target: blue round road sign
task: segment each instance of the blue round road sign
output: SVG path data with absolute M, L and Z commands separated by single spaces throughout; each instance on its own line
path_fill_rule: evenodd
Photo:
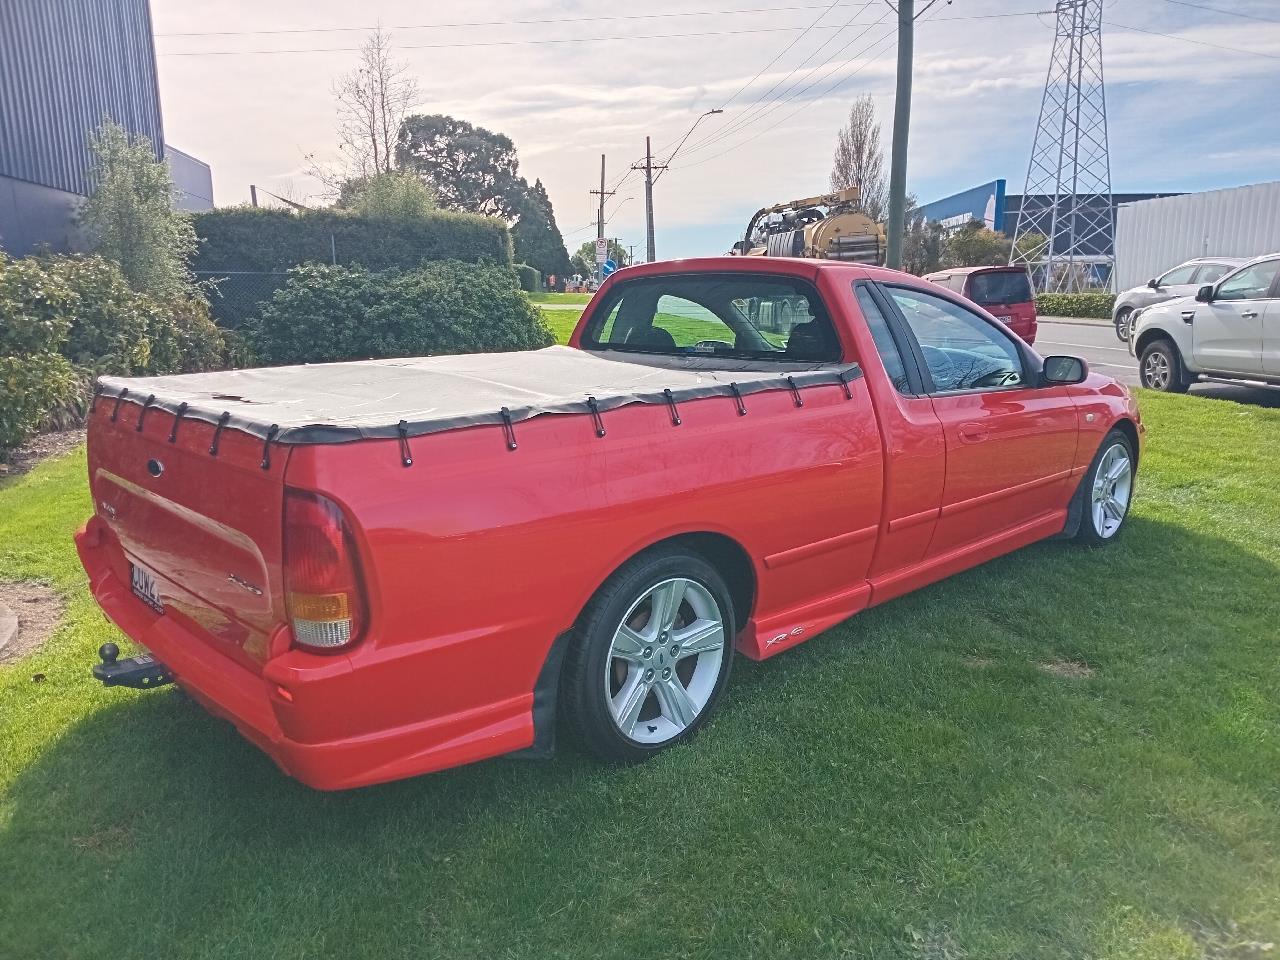
M 607 259 L 601 266 L 602 275 L 607 277 L 608 276 L 617 270 L 617 265 L 615 261 L 611 259 Z

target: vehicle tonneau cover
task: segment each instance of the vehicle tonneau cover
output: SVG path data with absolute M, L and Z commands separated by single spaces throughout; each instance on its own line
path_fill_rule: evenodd
M 714 396 L 845 382 L 862 375 L 857 364 L 769 364 L 773 369 L 724 368 L 727 364 L 711 357 L 665 358 L 676 363 L 622 362 L 572 348 L 556 346 L 536 351 L 375 360 L 138 378 L 99 377 L 99 397 L 117 398 L 227 427 L 285 444 L 330 444 L 372 438 L 414 436 L 479 425 L 504 423 L 503 409 L 513 422 L 545 414 L 589 413 L 588 397 L 594 398 L 597 410 L 607 410 L 633 403 L 664 403 L 670 394 L 675 401 Z

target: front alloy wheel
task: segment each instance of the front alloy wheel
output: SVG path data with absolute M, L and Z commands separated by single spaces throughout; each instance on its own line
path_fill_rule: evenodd
M 1082 541 L 1098 545 L 1110 542 L 1119 532 L 1128 514 L 1134 487 L 1135 463 L 1129 439 L 1120 430 L 1113 430 L 1104 439 L 1082 483 L 1081 492 L 1086 513 L 1082 520 L 1078 536 Z
M 1117 337 L 1123 342 L 1128 342 L 1131 334 L 1131 322 L 1133 314 L 1133 310 L 1129 308 L 1122 308 L 1116 315 L 1114 323 Z
M 717 571 L 700 556 L 678 548 L 658 548 L 637 556 L 617 571 L 596 594 L 580 619 L 566 657 L 560 697 L 564 717 L 579 741 L 596 754 L 610 760 L 637 761 L 691 736 L 712 713 L 724 691 L 732 662 L 735 625 L 730 593 Z

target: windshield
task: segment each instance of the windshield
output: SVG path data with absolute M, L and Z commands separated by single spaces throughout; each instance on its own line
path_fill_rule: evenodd
M 744 273 L 709 275 L 678 275 L 644 278 L 620 283 L 593 313 L 583 335 L 584 347 L 649 353 L 818 362 L 838 361 L 841 355 L 838 341 L 820 300 L 809 284 L 795 279 Z
M 1033 300 L 1029 279 L 1024 270 L 1010 270 L 975 274 L 971 277 L 969 298 L 980 305 L 1005 305 L 1029 302 Z

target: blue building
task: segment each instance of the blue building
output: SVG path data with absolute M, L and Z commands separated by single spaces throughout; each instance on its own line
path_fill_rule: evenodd
M 986 226 L 1012 237 L 1016 231 L 1018 216 L 1025 202 L 1032 210 L 1041 210 L 1053 207 L 1054 197 L 1047 195 L 1006 194 L 1006 180 L 998 179 L 923 205 L 919 208 L 928 221 L 939 223 L 945 232 L 960 228 L 972 220 L 982 221 Z M 1114 193 L 1111 197 L 1112 215 L 1110 222 L 1114 225 L 1116 209 L 1122 204 L 1163 197 L 1181 195 L 1177 192 Z M 1095 243 L 1085 244 L 1085 253 L 1102 257 L 1114 256 L 1114 232 L 1097 236 Z M 1060 203 L 1065 216 L 1068 205 L 1064 198 Z
M 90 137 L 107 117 L 154 144 L 158 158 L 167 155 L 179 189 L 174 205 L 188 209 L 212 208 L 211 174 L 208 165 L 165 146 L 156 67 L 149 0 L 1 0 L 0 5 L 0 249 L 19 256 L 37 249 L 74 250 L 82 245 L 74 220 L 80 200 L 92 191 Z

